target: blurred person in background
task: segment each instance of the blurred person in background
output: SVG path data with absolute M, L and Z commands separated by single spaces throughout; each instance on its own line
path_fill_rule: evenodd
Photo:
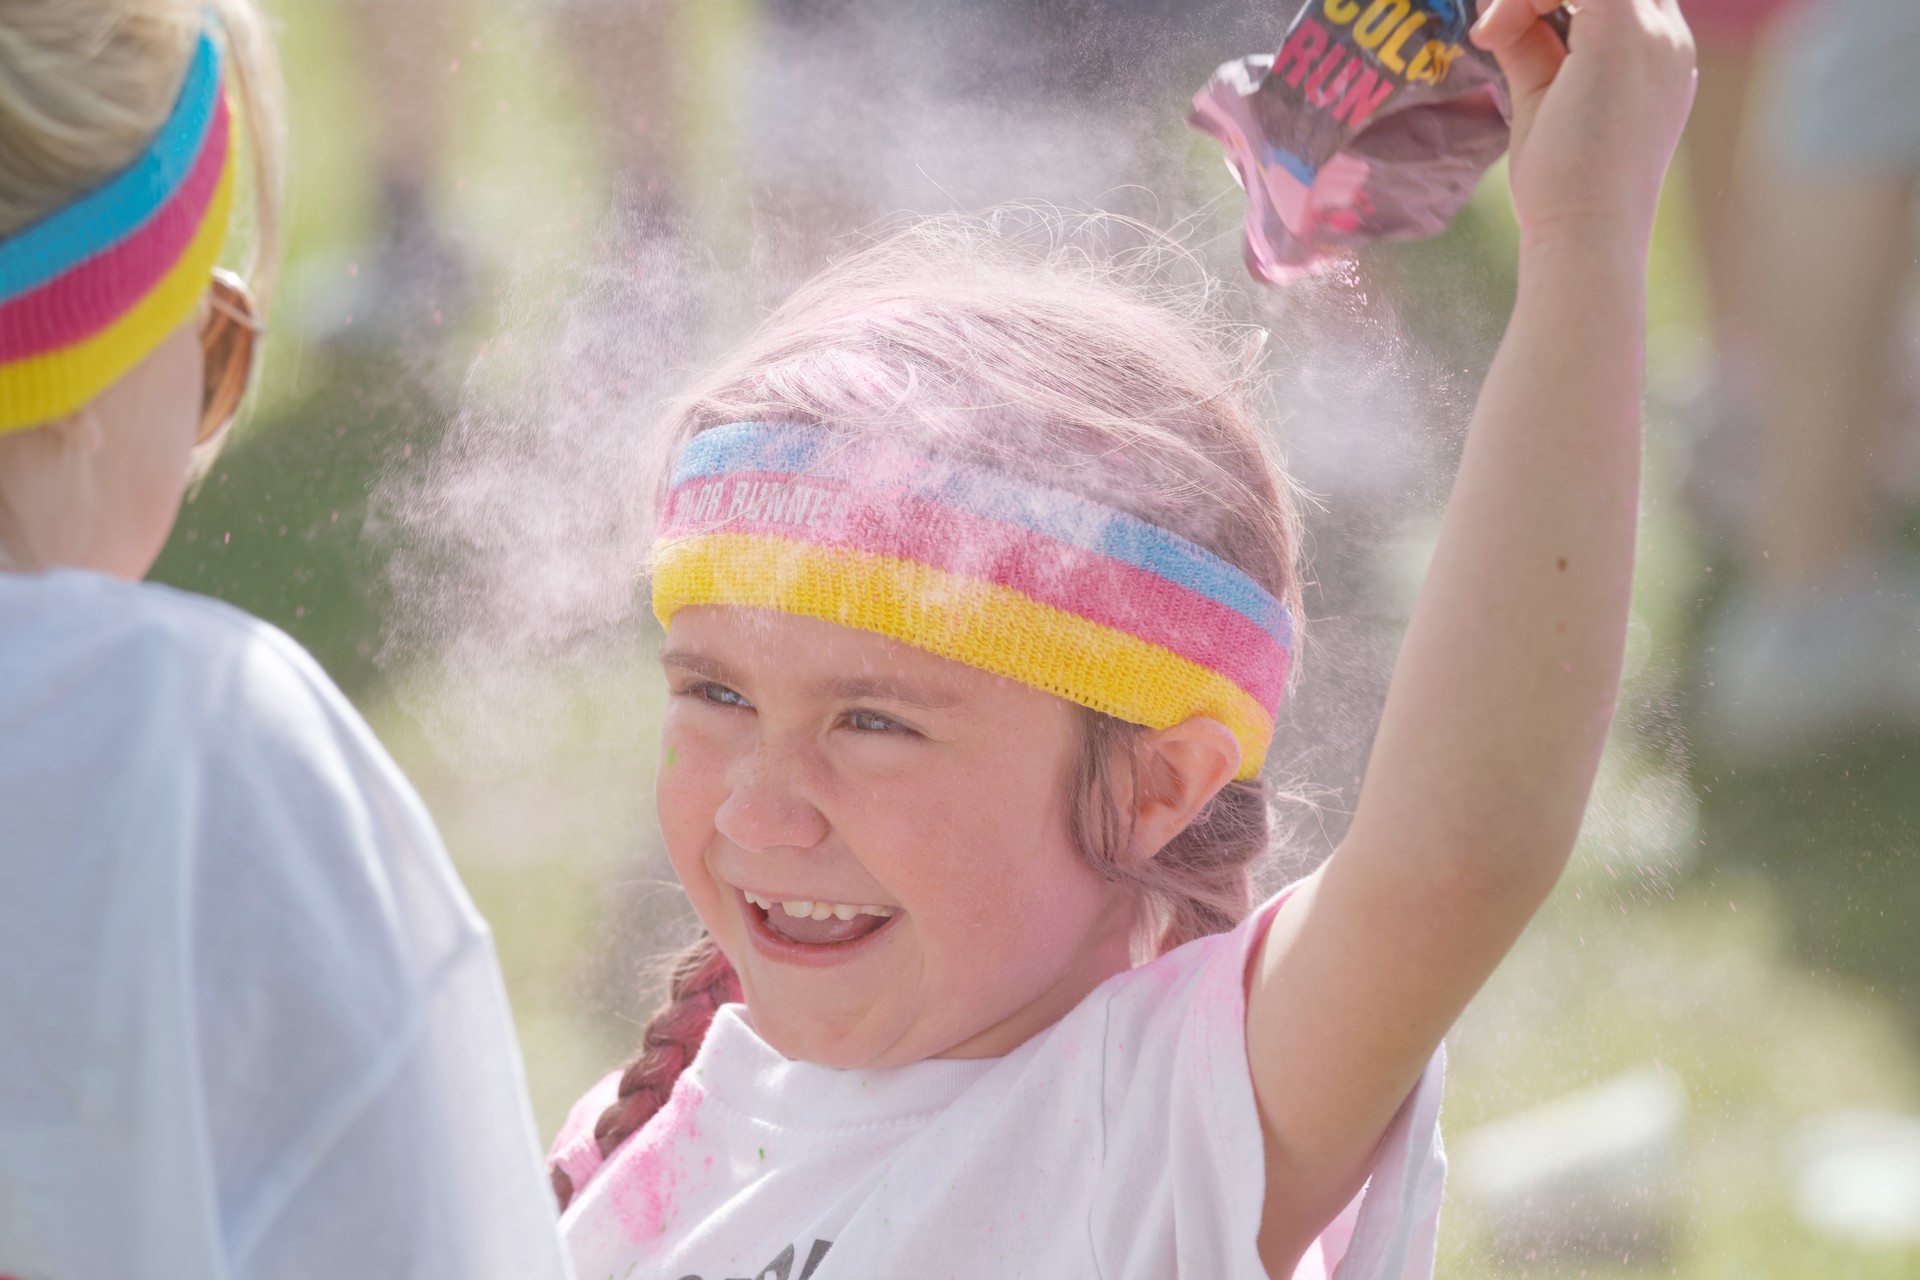
M 676 117 L 676 55 L 697 56 L 682 48 L 691 32 L 709 18 L 697 0 L 547 0 L 548 18 L 586 82 L 599 124 L 605 130 L 619 212 L 637 221 L 644 232 L 670 232 L 682 209 L 676 178 L 680 155 L 680 122 Z
M 349 7 L 352 26 L 366 80 L 367 100 L 374 117 L 369 139 L 377 178 L 375 248 L 370 270 L 359 276 L 349 310 L 340 319 L 375 341 L 424 332 L 434 316 L 450 317 L 470 303 L 473 284 L 465 254 L 444 227 L 434 201 L 447 147 L 448 105 L 445 100 L 458 57 L 455 32 L 463 0 L 361 0 Z
M 752 79 L 739 90 L 752 116 L 753 167 L 769 204 L 831 234 L 843 234 L 903 206 L 946 205 L 965 209 L 1014 197 L 1072 204 L 1096 196 L 1102 205 L 1192 146 L 1182 121 L 1192 88 L 1241 41 L 1277 41 L 1297 0 L 1251 19 L 1222 0 L 1079 0 L 1069 5 L 1040 0 L 916 0 L 893 6 L 862 6 L 842 0 L 762 0 Z
M 309 323 L 322 337 L 378 344 L 431 342 L 435 328 L 451 323 L 476 300 L 475 265 L 441 205 L 440 188 L 448 168 L 452 91 L 461 61 L 460 29 L 469 16 L 467 0 L 360 0 L 350 7 L 350 27 L 372 117 L 369 141 L 378 182 L 370 270 L 355 273 L 347 290 L 323 301 Z M 674 177 L 678 161 L 673 60 L 685 0 L 544 0 L 534 6 L 583 78 L 608 151 L 618 211 L 646 234 L 671 233 L 681 206 Z
M 1705 299 L 1709 346 L 1700 396 L 1694 407 L 1696 441 L 1684 481 L 1688 500 L 1714 542 L 1729 546 L 1739 540 L 1754 513 L 1757 459 L 1753 425 L 1760 408 L 1760 346 L 1753 275 L 1748 269 L 1761 194 L 1754 182 L 1750 120 L 1772 77 L 1766 40 L 1782 13 L 1803 0 L 1683 0 L 1683 8 L 1698 43 L 1699 89 L 1682 148 Z
M 1705 694 L 1709 731 L 1730 754 L 1765 759 L 1814 750 L 1851 731 L 1920 728 L 1920 567 L 1897 546 L 1886 482 L 1897 473 L 1902 436 L 1913 432 L 1912 405 L 1898 393 L 1914 376 L 1903 351 L 1901 314 L 1915 256 L 1914 189 L 1920 169 L 1920 7 L 1911 0 L 1807 0 L 1780 30 L 1778 76 L 1756 122 L 1762 179 L 1751 203 L 1755 227 L 1747 275 L 1756 290 L 1764 381 L 1755 423 L 1763 460 L 1745 554 L 1750 573 L 1709 629 Z
M 190 470 L 204 464 L 246 388 L 261 314 L 240 277 L 217 270 L 243 168 L 250 168 L 257 241 L 251 274 L 264 295 L 278 243 L 281 103 L 276 63 L 251 0 L 15 0 L 0 11 L 0 1275 L 36 1280 L 253 1276 L 557 1277 L 566 1274 L 538 1161 L 519 1057 L 488 930 L 470 905 L 421 803 L 359 717 L 306 654 L 273 628 L 215 602 L 140 583 L 172 526 Z

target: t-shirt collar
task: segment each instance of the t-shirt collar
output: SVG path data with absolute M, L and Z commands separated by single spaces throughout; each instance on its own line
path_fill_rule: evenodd
M 917 1123 L 942 1110 L 1002 1059 L 929 1059 L 895 1068 L 842 1069 L 786 1058 L 760 1038 L 747 1021 L 745 1005 L 728 1004 L 718 1012 L 688 1073 L 708 1097 L 752 1118 L 784 1128 L 821 1130 L 854 1125 Z

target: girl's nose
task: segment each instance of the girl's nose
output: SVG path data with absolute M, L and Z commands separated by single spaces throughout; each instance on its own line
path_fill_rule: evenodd
M 724 838 L 746 851 L 759 852 L 782 848 L 809 849 L 825 840 L 831 825 L 807 795 L 806 777 L 810 767 L 803 751 L 764 741 L 739 761 L 731 776 L 729 792 L 716 813 L 715 827 Z

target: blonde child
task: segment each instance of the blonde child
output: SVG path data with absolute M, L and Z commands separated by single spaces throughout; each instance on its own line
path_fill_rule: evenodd
M 1512 191 L 1521 232 L 1519 300 L 1474 418 L 1429 578 L 1404 642 L 1350 834 L 1323 868 L 1255 908 L 1246 873 L 1269 839 L 1262 771 L 1296 639 L 1296 520 L 1228 362 L 1181 315 L 1115 287 L 1065 251 L 1025 262 L 984 231 L 924 229 L 847 260 L 800 290 L 666 425 L 652 588 L 669 691 L 655 795 L 665 848 L 707 935 L 681 959 L 636 1061 L 583 1098 L 553 1149 L 553 1177 L 578 1275 L 647 1278 L 953 1276 L 1427 1276 L 1442 1172 L 1437 1126 L 1440 1039 L 1552 887 L 1570 851 L 1610 719 L 1624 633 L 1637 504 L 1644 277 L 1655 201 L 1693 90 L 1691 43 L 1673 0 L 1586 0 L 1566 52 L 1538 17 L 1548 0 L 1494 0 L 1473 37 L 1499 55 L 1514 92 Z
M 249 160 L 258 243 L 251 275 L 262 284 L 278 247 L 279 105 L 274 58 L 253 0 L 12 0 L 0 9 L 0 1275 L 25 1279 L 564 1276 L 491 937 L 467 900 L 420 802 L 351 707 L 307 655 L 274 629 L 220 604 L 139 583 L 164 544 L 195 459 L 204 462 L 244 394 L 260 320 L 243 279 L 216 269 Z

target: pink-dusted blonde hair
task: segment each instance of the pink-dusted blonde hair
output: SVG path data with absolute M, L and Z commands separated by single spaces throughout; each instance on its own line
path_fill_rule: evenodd
M 1110 217 L 1079 218 L 1019 209 L 918 223 L 839 261 L 806 283 L 709 376 L 676 403 L 662 429 L 653 497 L 662 498 L 670 460 L 699 431 L 739 421 L 787 421 L 911 440 L 918 448 L 1082 494 L 1173 530 L 1239 566 L 1299 616 L 1296 514 L 1290 487 L 1270 457 L 1250 409 L 1257 336 L 1221 320 L 1214 288 L 1178 247 L 1138 224 Z M 1121 803 L 1136 727 L 1087 710 L 1081 750 L 1067 777 L 1071 834 L 1090 867 L 1140 902 L 1138 954 L 1146 958 L 1237 924 L 1250 908 L 1249 867 L 1267 848 L 1272 827 L 1268 793 L 1259 781 L 1230 783 L 1177 838 L 1150 860 L 1128 859 L 1129 819 Z M 738 978 L 709 935 L 676 961 L 668 997 L 594 1133 L 606 1156 L 661 1107 L 722 1003 L 739 998 Z M 564 1206 L 573 1187 L 556 1167 L 553 1180 Z M 1185 287 L 1173 282 L 1181 269 L 1197 278 Z

